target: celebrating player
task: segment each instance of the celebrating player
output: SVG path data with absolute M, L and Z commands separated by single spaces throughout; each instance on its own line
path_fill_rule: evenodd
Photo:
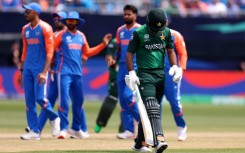
M 67 29 L 60 32 L 54 37 L 54 49 L 59 47 L 62 55 L 61 61 L 62 59 L 62 64 L 60 75 L 61 75 L 60 80 L 61 78 L 60 84 L 61 88 L 60 95 L 61 100 L 60 100 L 58 112 L 60 116 L 61 120 L 61 131 L 59 137 L 66 138 L 69 122 L 68 118 L 69 106 L 69 93 L 72 101 L 72 107 L 73 117 L 70 134 L 72 138 L 78 138 L 82 139 L 86 137 L 84 137 L 84 131 L 81 130 L 81 110 L 83 103 L 84 98 L 83 94 L 82 85 L 82 56 L 83 54 L 87 57 L 95 55 L 99 53 L 103 49 L 104 49 L 111 39 L 111 34 L 106 34 L 103 39 L 103 42 L 96 47 L 90 48 L 86 39 L 85 35 L 76 28 L 86 23 L 84 19 L 80 18 L 78 13 L 74 11 L 69 11 L 64 21 L 67 27 Z
M 129 76 L 125 78 L 126 83 L 128 87 L 133 91 L 136 82 L 139 86 L 140 92 L 148 114 L 151 123 L 153 134 L 155 153 L 162 153 L 168 146 L 165 140 L 162 127 L 160 113 L 160 102 L 163 96 L 164 89 L 162 87 L 164 83 L 164 57 L 166 50 L 172 67 L 170 69 L 172 75 L 173 72 L 173 80 L 177 82 L 181 79 L 182 75 L 182 69 L 177 67 L 176 56 L 173 47 L 173 42 L 171 36 L 170 29 L 166 27 L 166 16 L 165 12 L 161 9 L 155 8 L 150 11 L 147 16 L 146 24 L 137 29 L 134 33 L 132 39 L 129 44 L 128 48 L 127 59 L 127 65 L 129 72 Z M 131 148 L 136 151 L 151 151 L 143 145 L 144 143 L 144 135 L 141 120 L 138 126 L 138 134 L 135 145 Z M 137 74 L 134 70 L 133 57 L 136 52 Z
M 55 113 L 49 101 L 45 96 L 46 89 L 47 73 L 54 53 L 53 46 L 53 32 L 51 26 L 47 23 L 41 20 L 39 16 L 41 12 L 41 8 L 39 4 L 35 3 L 31 3 L 28 5 L 22 5 L 25 10 L 24 15 L 29 23 L 23 27 L 22 31 L 23 45 L 23 50 L 21 60 L 19 83 L 24 86 L 25 93 L 26 107 L 27 122 L 30 129 L 28 133 L 22 135 L 21 139 L 27 140 L 31 139 L 38 140 L 40 139 L 40 132 L 38 128 L 38 122 L 36 106 L 36 102 L 41 106 L 42 110 L 44 110 L 51 122 L 52 130 L 52 135 L 55 136 L 59 134 L 60 130 L 60 119 L 57 113 Z

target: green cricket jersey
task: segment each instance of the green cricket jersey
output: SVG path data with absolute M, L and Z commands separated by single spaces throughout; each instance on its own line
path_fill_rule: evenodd
M 117 80 L 116 81 L 117 77 L 117 64 L 115 65 L 113 65 L 108 68 L 109 73 L 108 88 L 108 95 L 111 95 L 115 97 L 118 97 Z M 106 51 L 106 55 L 110 55 L 110 56 L 114 57 L 117 47 L 116 40 L 117 39 L 113 38 L 108 45 Z
M 115 56 L 114 55 L 115 53 L 117 48 L 116 39 L 117 38 L 113 38 L 110 42 L 107 47 L 106 54 L 107 55 Z
M 130 42 L 128 48 L 128 52 L 135 53 L 136 53 L 136 61 L 138 69 L 163 69 L 164 67 L 164 57 L 166 49 L 167 48 L 172 49 L 174 45 L 173 46 L 173 41 L 171 37 L 170 29 L 166 27 L 164 31 L 160 31 L 155 35 L 153 35 L 149 33 L 146 24 L 144 24 L 136 30 L 133 34 L 133 38 Z

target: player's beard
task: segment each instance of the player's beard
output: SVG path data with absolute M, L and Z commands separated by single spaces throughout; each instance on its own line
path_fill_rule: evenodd
M 77 24 L 73 25 L 74 24 L 67 24 L 67 26 L 68 30 L 72 31 L 76 29 L 77 28 Z
M 29 16 L 25 16 L 25 18 L 27 22 L 30 22 L 35 19 Z
M 56 30 L 60 31 L 61 30 L 63 29 L 63 25 L 61 26 L 62 25 L 58 25 L 57 27 L 56 25 Z
M 131 20 L 124 20 L 124 22 L 126 25 L 130 25 L 135 21 Z

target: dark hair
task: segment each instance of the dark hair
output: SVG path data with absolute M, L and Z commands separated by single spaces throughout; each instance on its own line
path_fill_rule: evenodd
M 134 13 L 137 14 L 138 12 L 137 8 L 133 5 L 125 5 L 124 8 L 124 12 L 126 10 L 130 10 Z

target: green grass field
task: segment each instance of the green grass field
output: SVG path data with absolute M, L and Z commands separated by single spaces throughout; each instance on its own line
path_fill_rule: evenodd
M 163 107 L 163 126 L 165 134 L 169 147 L 165 152 L 170 153 L 245 153 L 245 106 L 235 106 L 233 105 L 219 106 L 200 104 L 184 104 L 184 113 L 188 128 L 188 138 L 186 142 L 177 142 L 176 137 L 177 133 L 176 128 L 169 105 L 166 103 Z M 4 143 L 0 143 L 0 152 L 73 152 L 71 153 L 80 152 L 89 153 L 94 152 L 107 153 L 111 152 L 120 153 L 131 152 L 132 140 L 117 140 L 115 137 L 119 123 L 119 104 L 117 107 L 106 128 L 103 128 L 101 134 L 97 134 L 93 132 L 93 129 L 98 111 L 100 107 L 101 103 L 97 102 L 85 102 L 86 115 L 89 131 L 91 138 L 84 140 L 72 140 L 68 139 L 63 141 L 58 140 L 49 136 L 50 126 L 47 124 L 43 132 L 42 139 L 39 141 L 23 141 L 18 138 L 23 133 L 26 126 L 25 111 L 25 105 L 24 101 L 7 100 L 0 100 L 0 140 Z M 82 148 L 77 146 L 76 143 L 85 145 Z M 62 144 L 67 147 L 61 148 Z M 33 146 L 29 148 L 24 145 Z M 43 145 L 48 146 L 42 148 Z M 71 117 L 71 112 L 69 116 Z

